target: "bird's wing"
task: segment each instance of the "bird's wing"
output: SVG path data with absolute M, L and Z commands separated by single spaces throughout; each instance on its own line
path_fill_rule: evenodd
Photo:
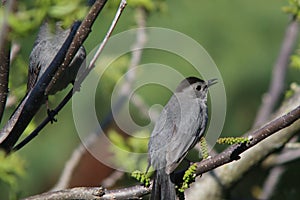
M 34 46 L 30 55 L 29 60 L 28 80 L 27 81 L 27 93 L 33 88 L 37 81 L 40 73 L 41 72 L 41 68 L 43 64 L 44 63 L 40 63 L 41 59 L 40 60 L 40 55 L 44 52 L 42 52 L 45 46 L 47 46 L 47 39 L 46 41 L 47 35 L 47 23 L 43 23 L 40 28 L 38 35 L 35 41 L 33 46 Z M 49 53 L 50 55 L 48 56 L 51 56 L 51 52 Z
M 173 133 L 174 129 L 174 124 L 171 120 L 170 113 L 169 111 L 165 109 L 164 108 L 159 117 L 151 134 L 150 140 L 148 145 L 149 159 L 149 160 L 151 164 L 155 169 L 159 169 L 160 168 L 165 167 L 166 163 L 166 158 L 165 160 L 166 152 L 168 149 L 169 142 Z
M 29 67 L 28 73 L 27 88 L 27 92 L 28 92 L 33 88 L 36 83 L 37 82 L 41 67 L 39 63 L 38 62 L 37 67 Z
M 194 111 L 191 110 L 190 112 L 186 112 L 186 116 L 181 116 L 181 117 L 180 121 L 176 120 L 175 124 L 177 124 L 177 126 L 173 133 L 170 143 L 168 146 L 169 148 L 167 152 L 166 157 L 167 163 L 166 172 L 169 173 L 173 172 L 183 159 L 191 148 L 193 148 L 200 138 L 203 133 L 203 129 L 201 133 L 199 133 L 199 125 L 200 127 L 202 122 L 201 115 L 196 110 Z M 190 126 L 192 124 L 195 126 Z M 194 115 L 192 114 L 195 113 Z

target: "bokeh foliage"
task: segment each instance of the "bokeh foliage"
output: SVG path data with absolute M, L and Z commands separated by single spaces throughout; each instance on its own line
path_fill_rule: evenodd
M 298 14 L 298 1 L 268 1 L 213 1 L 193 0 L 187 1 L 171 0 L 161 1 L 139 0 L 129 0 L 128 5 L 114 33 L 122 32 L 136 26 L 134 8 L 141 6 L 145 7 L 148 13 L 147 26 L 157 26 L 174 29 L 190 36 L 200 43 L 207 50 L 218 66 L 224 80 L 227 94 L 228 109 L 226 121 L 222 136 L 239 136 L 250 128 L 261 100 L 261 95 L 267 90 L 272 70 L 272 66 L 277 57 L 286 25 L 289 20 L 289 14 Z M 59 123 L 46 127 L 39 136 L 19 153 L 23 159 L 1 158 L 0 168 L 4 167 L 12 171 L 11 176 L 0 175 L 1 181 L 11 186 L 13 192 L 17 193 L 15 189 L 22 191 L 21 196 L 26 196 L 42 192 L 50 188 L 56 180 L 65 163 L 75 146 L 79 143 L 74 126 L 71 113 L 71 103 L 58 116 Z M 15 61 L 12 63 L 10 81 L 10 93 L 21 99 L 25 92 L 26 77 L 28 60 L 38 26 L 42 21 L 43 17 L 48 16 L 52 20 L 62 20 L 66 26 L 75 19 L 82 18 L 85 12 L 84 1 L 51 0 L 43 1 L 19 1 L 19 9 L 17 14 L 9 19 L 14 29 L 13 39 L 21 45 L 21 50 Z M 115 83 L 127 69 L 130 55 L 126 55 L 118 60 L 107 72 L 104 85 L 99 85 L 96 101 L 102 103 L 97 105 L 97 110 L 105 115 L 108 111 L 110 99 L 109 95 Z M 97 21 L 89 38 L 85 43 L 88 52 L 99 43 L 111 21 L 118 1 L 111 1 L 109 7 L 112 9 L 104 9 Z M 180 69 L 186 64 L 184 60 L 173 56 L 173 55 L 152 50 L 148 50 L 143 53 L 142 63 L 158 62 Z M 286 198 L 299 198 L 299 187 L 296 180 L 290 179 L 298 176 L 297 169 L 300 163 L 293 163 L 281 182 L 280 188 Z M 259 188 L 261 183 L 246 176 L 244 180 L 233 192 L 247 198 L 252 195 L 253 183 Z M 130 138 L 125 139 L 116 132 L 111 130 L 110 138 L 125 149 L 134 150 L 147 146 L 141 142 L 144 146 L 133 145 L 137 142 Z M 144 96 L 146 102 L 150 104 L 166 102 L 169 95 L 159 95 L 153 88 Z M 288 73 L 286 90 L 291 82 L 299 82 L 300 73 L 298 68 L 290 68 Z M 51 99 L 50 104 L 55 104 L 63 96 L 64 91 Z M 292 61 L 292 66 L 300 66 L 298 51 Z M 45 110 L 41 109 L 36 118 L 35 123 L 45 116 Z M 255 176 L 262 180 L 266 174 L 264 170 L 259 170 Z M 6 199 L 5 192 L 6 187 L 0 187 L 0 199 Z M 123 162 L 124 155 L 117 155 L 116 161 Z M 11 107 L 5 114 L 6 120 L 13 110 Z M 129 162 L 128 166 L 134 169 L 133 162 Z M 24 173 L 28 174 L 25 178 L 19 179 Z M 284 10 L 288 15 L 280 11 L 285 6 Z M 145 168 L 144 162 L 139 168 Z M 26 168 L 22 160 L 26 160 Z M 4 14 L 2 6 L 0 13 Z M 106 116 L 99 116 L 100 120 Z M 1 173 L 8 172 L 4 169 Z

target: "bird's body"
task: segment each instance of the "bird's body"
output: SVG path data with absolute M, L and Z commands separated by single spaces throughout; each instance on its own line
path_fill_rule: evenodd
M 69 34 L 70 29 L 63 30 L 60 26 L 58 22 L 55 27 L 55 30 L 52 31 L 49 24 L 46 21 L 40 28 L 39 32 L 29 59 L 29 66 L 27 87 L 27 91 L 30 91 L 49 66 L 52 61 L 62 46 Z M 49 92 L 50 95 L 52 95 L 68 86 L 68 84 L 74 82 L 78 71 L 80 67 L 85 60 L 86 54 L 84 47 L 82 46 L 74 57 L 69 66 L 65 69 L 64 73 L 59 80 L 58 79 Z
M 176 91 L 164 108 L 154 128 L 148 145 L 149 163 L 153 166 L 156 171 L 155 174 L 153 187 L 151 195 L 151 199 L 160 200 L 172 200 L 176 198 L 175 187 L 170 178 L 170 175 L 184 158 L 190 149 L 193 148 L 203 135 L 207 124 L 207 119 L 208 119 L 206 102 L 207 102 L 208 83 L 194 77 L 189 77 L 181 82 L 177 88 Z

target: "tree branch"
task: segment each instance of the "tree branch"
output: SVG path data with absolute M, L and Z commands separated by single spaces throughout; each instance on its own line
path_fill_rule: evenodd
M 255 120 L 254 127 L 260 126 L 269 119 L 270 115 L 273 111 L 279 99 L 283 92 L 288 65 L 291 54 L 296 43 L 298 37 L 299 27 L 298 21 L 294 18 L 287 27 L 278 58 L 273 68 L 273 72 L 268 92 L 264 95 L 263 100 Z
M 115 199 L 113 200 L 124 199 L 140 199 L 140 197 L 150 193 L 151 189 L 149 186 L 149 188 L 141 186 L 142 185 L 136 185 L 138 186 L 134 186 L 123 189 L 109 190 L 105 190 L 101 187 L 83 187 L 61 190 L 62 191 L 51 192 L 45 193 L 27 198 L 23 199 L 24 200 L 51 200 L 72 199 L 78 199 L 93 200 L 97 199 L 102 200 L 110 200 Z
M 39 132 L 54 118 L 51 116 L 47 115 L 47 116 L 39 125 L 36 129 L 32 132 L 24 139 L 18 144 L 13 148 L 13 151 L 17 151 L 19 150 L 23 147 L 39 134 Z M 68 93 L 55 109 L 54 110 L 53 109 L 54 113 L 58 113 L 69 101 L 72 98 L 73 94 L 73 89 L 71 89 Z
M 49 66 L 45 72 L 32 89 L 23 99 L 4 128 L 0 131 L 0 148 L 4 149 L 8 154 L 12 148 L 19 138 L 33 117 L 39 109 L 46 99 L 45 90 L 47 86 L 50 82 L 52 76 L 64 60 L 66 54 L 68 49 L 79 26 L 79 23 L 74 23 L 71 31 L 68 37 Z
M 206 174 L 187 191 L 189 199 L 193 199 L 193 197 L 201 195 L 204 198 L 209 197 L 211 200 L 224 198 L 225 192 L 230 190 L 238 181 L 242 179 L 243 175 L 259 163 L 269 155 L 283 147 L 285 143 L 289 141 L 297 132 L 300 128 L 300 123 L 299 119 L 300 115 L 300 108 L 299 104 L 300 100 L 300 89 L 298 88 L 294 96 L 287 102 L 283 105 L 276 115 L 278 117 L 257 130 L 249 132 L 252 138 L 249 144 L 239 145 L 233 145 L 221 153 L 211 159 L 204 160 L 198 164 L 197 175 L 219 166 L 224 165 L 214 170 L 212 174 Z M 283 116 L 282 113 L 287 113 L 287 110 L 292 110 Z M 209 186 L 209 190 L 202 189 Z M 202 188 L 201 190 L 193 188 Z M 238 161 L 231 162 L 235 160 Z
M 110 112 L 105 118 L 101 124 L 101 127 L 107 127 L 113 120 L 113 111 L 117 114 L 128 98 L 128 94 L 129 95 L 136 77 L 135 70 L 131 70 L 139 64 L 141 59 L 144 46 L 146 42 L 146 38 L 147 38 L 145 31 L 146 19 L 146 14 L 144 9 L 142 8 L 138 8 L 137 11 L 137 19 L 136 19 L 138 27 L 136 38 L 132 48 L 132 51 L 130 63 L 126 74 L 125 75 L 125 81 L 122 85 L 120 89 L 119 96 L 117 100 L 112 106 L 112 108 Z
M 271 170 L 265 182 L 264 183 L 262 192 L 259 196 L 259 199 L 269 199 L 272 197 L 272 193 L 273 194 L 277 184 L 280 180 L 281 175 L 285 172 L 285 167 L 281 166 L 277 166 L 272 170 Z
M 264 95 L 262 103 L 258 112 L 255 120 L 254 127 L 260 125 L 266 121 L 270 116 L 270 115 L 283 92 L 285 82 L 285 78 L 288 67 L 288 63 L 295 44 L 297 39 L 299 26 L 297 20 L 294 18 L 288 26 L 287 26 L 285 35 L 283 40 L 282 45 L 277 61 L 273 67 L 273 71 L 269 88 L 269 91 Z M 274 180 L 278 181 L 280 176 L 284 170 L 282 166 L 277 166 L 272 168 L 264 184 L 263 189 L 262 195 L 263 199 L 267 199 L 272 193 L 271 188 L 275 189 L 276 184 Z
M 60 77 L 63 73 L 63 72 L 70 63 L 78 50 L 86 39 L 91 31 L 91 28 L 93 24 L 105 5 L 107 1 L 108 0 L 99 0 L 95 1 L 89 12 L 83 21 L 79 28 L 69 49 L 68 50 L 67 55 L 64 61 L 61 66 L 53 77 L 45 92 L 48 93 L 55 83 Z
M 8 24 L 8 16 L 12 13 L 13 13 L 15 8 L 16 2 L 15 0 L 11 0 L 8 4 L 5 13 L 2 24 L 0 35 L 0 122 L 1 122 L 5 108 L 5 106 L 8 94 L 8 84 L 9 76 L 10 60 L 10 56 L 11 42 L 8 36 L 10 31 L 10 28 Z
M 295 109 L 288 113 L 272 121 L 266 125 L 250 134 L 252 138 L 249 144 L 240 144 L 234 145 L 230 147 L 226 150 L 211 159 L 203 160 L 205 161 L 200 162 L 198 166 L 197 175 L 199 175 L 203 173 L 230 162 L 241 159 L 240 158 L 240 154 L 275 133 L 280 130 L 285 128 L 289 126 L 299 119 L 300 117 L 300 106 L 299 106 L 295 108 Z
M 136 40 L 133 45 L 133 49 L 129 67 L 131 69 L 137 66 L 140 61 L 142 53 L 142 50 L 145 44 L 146 38 L 146 34 L 144 30 L 145 25 L 146 21 L 145 19 L 146 15 L 144 9 L 139 7 L 137 11 L 138 13 L 137 22 L 138 28 Z M 57 184 L 56 184 L 52 190 L 67 188 L 74 170 L 77 166 L 81 158 L 85 154 L 85 148 L 81 143 L 74 151 L 72 155 L 66 164 L 64 169 Z M 135 73 L 129 73 L 125 78 L 126 82 L 123 86 L 121 90 L 122 95 L 118 99 L 117 103 L 112 106 L 117 113 L 116 109 L 121 107 L 125 103 L 124 98 L 128 98 L 127 94 L 129 94 L 128 90 L 130 89 L 135 79 Z M 95 139 L 98 137 L 95 133 L 91 133 L 86 139 L 85 145 L 90 146 L 94 145 L 94 142 L 99 140 Z M 111 111 L 105 118 L 101 124 L 102 129 L 105 130 L 107 126 L 111 123 L 113 119 Z M 96 53 L 93 59 L 89 65 L 91 69 L 97 58 L 100 53 Z M 97 52 L 102 51 L 103 47 L 100 45 Z M 110 34 L 107 34 L 108 38 Z M 144 102 L 138 102 L 141 104 Z M 143 106 L 145 105 L 140 105 Z M 110 181 L 111 183 L 111 178 Z
M 89 200 L 89 199 L 93 200 L 97 199 L 101 199 L 100 196 L 104 194 L 104 189 L 101 187 L 77 187 L 79 188 L 75 188 L 58 191 L 54 192 L 50 192 L 37 195 L 33 196 L 23 199 L 24 200 L 52 200 L 71 199 L 85 199 Z
M 256 130 L 249 132 L 249 136 L 252 137 L 251 141 L 247 144 L 234 145 L 225 150 L 221 153 L 209 159 L 203 160 L 197 164 L 197 170 L 196 172 L 197 176 L 201 175 L 218 167 L 220 167 L 213 171 L 214 176 L 210 176 L 210 181 L 209 185 L 206 181 L 207 176 L 201 177 L 200 181 L 193 184 L 191 190 L 188 190 L 187 199 L 194 199 L 200 195 L 205 199 L 216 199 L 216 196 L 220 197 L 223 190 L 225 187 L 227 189 L 237 182 L 242 175 L 263 158 L 275 150 L 279 148 L 300 129 L 300 105 L 297 104 L 300 102 L 300 91 L 298 91 L 296 96 L 293 97 L 292 102 L 287 103 L 282 109 L 287 110 L 296 105 L 298 106 L 287 113 L 273 120 L 262 127 Z M 124 199 L 140 197 L 150 193 L 151 187 L 147 188 L 140 185 L 135 185 L 137 186 L 117 190 L 105 191 L 108 196 L 107 200 L 113 197 L 119 197 L 117 199 Z M 181 179 L 183 172 L 179 172 L 175 174 L 175 179 L 177 180 Z M 193 187 L 198 187 L 202 182 L 201 190 L 194 190 Z M 214 187 L 221 187 L 218 194 Z M 104 194 L 101 198 L 106 199 Z M 253 157 L 253 155 L 257 155 L 259 157 Z M 242 153 L 242 158 L 240 157 Z
M 107 0 L 97 0 L 92 7 L 90 11 L 83 22 L 78 29 L 73 27 L 73 29 L 57 54 L 46 71 L 35 86 L 23 99 L 5 126 L 0 132 L 0 148 L 4 149 L 8 154 L 12 149 L 15 144 L 35 114 L 43 103 L 47 95 L 47 91 L 51 89 L 53 84 L 57 79 L 66 66 L 68 66 L 77 51 L 87 37 L 91 29 L 91 27 L 96 18 L 104 6 Z
M 54 113 L 57 114 L 67 103 L 72 97 L 76 91 L 79 91 L 80 86 L 90 71 L 94 68 L 94 64 L 96 60 L 99 56 L 102 51 L 110 36 L 117 23 L 120 16 L 124 8 L 125 8 L 126 2 L 127 1 L 123 0 L 120 4 L 119 8 L 114 20 L 113 21 L 110 28 L 107 33 L 100 46 L 101 47 L 101 51 L 98 51 L 98 55 L 94 55 L 94 61 L 89 63 L 89 67 L 84 71 L 82 71 L 78 72 L 78 73 L 82 72 L 81 77 L 80 75 L 78 82 L 77 80 L 73 88 L 65 97 L 60 103 L 54 110 Z M 49 115 L 33 132 L 17 145 L 13 148 L 14 152 L 22 148 L 34 138 L 35 138 L 42 129 L 43 128 L 50 122 L 52 118 Z M 96 14 L 94 12 L 90 12 L 90 13 L 87 17 L 90 15 L 94 16 Z M 60 73 L 59 73 L 54 76 L 59 76 Z M 104 6 L 103 4 L 99 4 L 99 5 Z M 103 8 L 98 8 L 98 10 L 100 9 L 101 10 Z M 90 20 L 85 20 L 88 21 Z

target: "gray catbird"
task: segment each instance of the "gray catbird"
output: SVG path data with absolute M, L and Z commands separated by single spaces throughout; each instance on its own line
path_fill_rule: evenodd
M 151 200 L 172 200 L 176 199 L 175 185 L 171 180 L 170 175 L 184 158 L 190 149 L 192 149 L 204 134 L 208 119 L 207 102 L 208 87 L 216 83 L 216 79 L 212 79 L 206 82 L 196 77 L 188 77 L 181 82 L 160 115 L 160 116 L 154 127 L 148 146 L 149 166 L 152 165 L 155 170 L 154 180 L 151 195 Z
M 46 21 L 40 28 L 39 32 L 32 51 L 30 55 L 27 88 L 27 93 L 31 90 L 37 81 L 42 75 L 50 64 L 68 36 L 71 29 L 63 30 L 60 25 L 58 22 L 55 26 L 55 30 L 53 32 L 50 28 L 50 26 Z M 60 79 L 59 81 L 58 79 L 49 92 L 50 96 L 61 90 L 67 87 L 69 83 L 74 82 L 78 71 L 80 67 L 83 63 L 85 59 L 86 55 L 85 49 L 82 45 L 74 57 L 70 64 L 66 69 Z

